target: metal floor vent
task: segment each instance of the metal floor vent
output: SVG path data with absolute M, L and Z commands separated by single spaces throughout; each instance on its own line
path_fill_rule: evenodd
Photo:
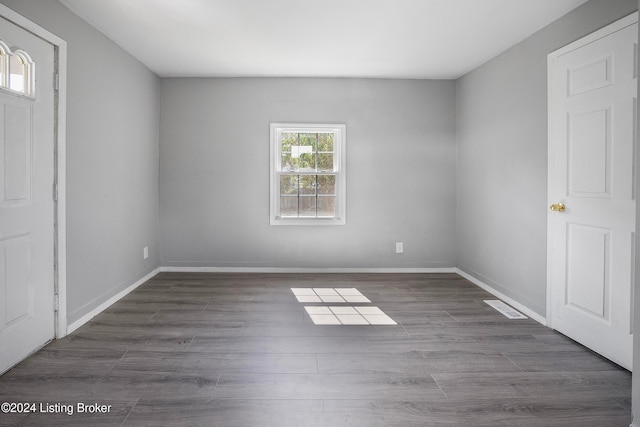
M 499 300 L 484 300 L 485 304 L 486 303 L 501 313 L 505 316 L 510 319 L 527 319 L 527 316 L 524 315 L 503 302 Z

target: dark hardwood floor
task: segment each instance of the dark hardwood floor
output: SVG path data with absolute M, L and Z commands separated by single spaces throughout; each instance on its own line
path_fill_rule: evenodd
M 161 273 L 65 339 L 55 341 L 0 377 L 0 402 L 43 403 L 50 413 L 0 414 L 0 425 L 243 426 L 499 426 L 628 426 L 631 421 L 631 373 L 532 320 L 509 320 L 482 301 L 495 298 L 455 274 L 195 274 Z M 291 291 L 292 287 L 357 288 L 377 306 L 397 322 L 396 326 L 314 326 L 303 306 L 336 304 L 299 304 Z M 77 413 L 77 403 L 111 405 L 107 413 Z M 74 409 L 72 416 L 46 404 Z

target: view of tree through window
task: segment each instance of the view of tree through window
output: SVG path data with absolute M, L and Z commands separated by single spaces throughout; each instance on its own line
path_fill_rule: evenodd
M 345 179 L 346 159 L 346 124 L 318 124 L 270 123 L 271 132 L 270 141 L 271 152 L 270 165 L 270 225 L 346 225 L 346 183 Z
M 280 138 L 280 153 L 281 157 L 280 170 L 280 215 L 284 217 L 303 218 L 307 217 L 320 218 L 335 217 L 336 193 L 336 181 L 334 161 L 334 133 L 322 132 L 311 133 L 283 132 Z

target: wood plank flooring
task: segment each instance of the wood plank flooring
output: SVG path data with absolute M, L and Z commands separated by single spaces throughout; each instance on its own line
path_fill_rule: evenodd
M 49 426 L 61 425 L 150 426 L 328 426 L 628 426 L 631 421 L 631 373 L 532 320 L 509 320 L 482 301 L 495 298 L 455 274 L 195 274 L 160 273 L 70 336 L 53 342 L 0 377 L 0 401 L 71 405 L 75 413 L 0 414 L 0 425 Z M 313 323 L 291 291 L 291 287 L 356 287 L 378 307 L 399 323 L 394 326 L 320 326 Z M 108 413 L 77 413 L 76 403 L 112 405 Z

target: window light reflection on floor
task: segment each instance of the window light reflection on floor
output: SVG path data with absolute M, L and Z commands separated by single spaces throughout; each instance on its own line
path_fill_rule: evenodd
M 290 288 L 299 302 L 304 303 L 319 303 L 323 302 L 328 303 L 370 303 L 371 301 L 362 294 L 355 288 Z
M 304 306 L 305 309 L 312 321 L 317 325 L 396 325 L 397 323 L 377 307 L 339 306 L 331 306 L 327 307 L 321 306 Z
M 315 325 L 397 325 L 397 323 L 376 306 L 304 306 L 305 310 Z M 290 288 L 298 301 L 302 303 L 370 303 L 371 301 L 355 288 Z

